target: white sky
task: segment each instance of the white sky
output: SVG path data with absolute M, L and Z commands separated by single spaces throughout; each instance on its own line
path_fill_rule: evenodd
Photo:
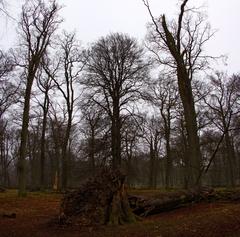
M 63 27 L 67 30 L 72 31 L 76 29 L 79 40 L 86 44 L 90 43 L 111 32 L 124 32 L 141 40 L 144 39 L 146 32 L 146 25 L 150 20 L 148 13 L 141 0 L 59 0 L 59 2 L 65 6 L 62 10 L 61 14 L 65 20 Z M 235 73 L 240 72 L 240 62 L 239 58 L 240 52 L 240 45 L 239 41 L 240 37 L 240 0 L 189 0 L 190 4 L 197 6 L 204 4 L 208 13 L 209 19 L 213 29 L 219 29 L 215 36 L 208 44 L 207 49 L 211 55 L 217 56 L 223 54 L 228 54 L 228 67 L 220 66 L 222 70 L 228 70 L 229 73 Z M 153 13 L 156 16 L 165 13 L 168 18 L 175 17 L 179 10 L 176 5 L 179 0 L 149 0 Z M 8 23 L 0 21 L 0 47 L 8 47 L 13 45 L 14 37 L 14 23 L 9 20 Z M 9 0 L 12 13 L 17 11 L 16 2 L 19 4 L 24 0 Z

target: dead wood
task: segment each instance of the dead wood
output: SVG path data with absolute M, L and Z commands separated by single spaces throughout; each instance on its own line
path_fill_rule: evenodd
M 195 203 L 204 200 L 211 200 L 216 198 L 216 194 L 214 190 L 209 188 L 202 188 L 194 190 L 196 189 L 184 191 L 175 192 L 164 194 L 164 192 L 161 196 L 157 197 L 148 197 L 132 195 L 129 195 L 128 199 L 129 201 L 130 206 L 133 210 L 133 213 L 139 216 L 145 217 L 151 215 L 172 210 L 180 207 L 187 204 L 191 203 Z
M 3 187 L 0 187 L 0 193 L 5 192 L 7 190 Z
M 207 187 L 203 187 L 195 189 L 172 192 L 162 193 L 154 197 L 133 195 L 127 195 L 124 184 L 125 176 L 118 170 L 103 169 L 95 178 L 88 181 L 77 190 L 65 194 L 62 201 L 59 219 L 60 223 L 63 224 L 71 223 L 73 221 L 83 225 L 102 224 L 121 224 L 136 221 L 135 215 L 137 216 L 144 217 L 176 209 L 193 203 L 197 203 L 201 201 L 206 201 L 210 202 L 217 201 L 240 201 L 240 190 L 215 190 Z
M 8 218 L 12 219 L 16 218 L 16 213 L 3 213 L 2 216 L 4 218 Z
M 78 223 L 82 225 L 103 224 L 122 224 L 128 222 L 134 222 L 135 218 L 129 206 L 126 192 L 124 184 L 125 179 L 125 175 L 118 170 L 103 169 L 94 179 L 89 180 L 78 189 L 65 194 L 62 201 L 60 213 L 59 218 L 60 224 L 65 224 L 73 221 Z

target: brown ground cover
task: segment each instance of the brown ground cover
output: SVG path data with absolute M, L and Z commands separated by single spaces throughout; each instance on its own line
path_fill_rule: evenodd
M 198 236 L 207 237 L 240 237 L 240 202 L 230 203 L 225 202 L 192 204 L 192 205 L 169 212 L 151 216 L 134 224 L 119 226 L 113 226 L 83 227 L 75 225 L 63 226 L 56 225 L 55 221 L 58 214 L 61 197 L 59 194 L 35 193 L 31 193 L 25 198 L 18 198 L 15 191 L 8 191 L 5 193 L 0 193 L 0 237 L 78 237 L 137 237 L 167 237 L 165 236 L 182 237 Z M 16 218 L 11 218 L 3 217 L 3 214 L 10 214 L 16 212 Z M 143 194 L 151 195 L 151 191 L 142 191 Z M 156 191 L 153 192 L 156 196 Z

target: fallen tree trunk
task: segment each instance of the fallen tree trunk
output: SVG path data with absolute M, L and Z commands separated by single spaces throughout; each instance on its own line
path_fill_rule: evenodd
M 206 188 L 202 188 L 200 189 L 192 190 L 175 192 L 173 193 L 162 194 L 161 196 L 157 197 L 148 197 L 133 195 L 129 195 L 128 199 L 129 201 L 130 206 L 133 210 L 133 213 L 139 216 L 144 217 L 162 212 L 163 212 L 175 209 L 180 207 L 189 203 L 194 203 L 198 202 L 202 200 L 209 200 L 214 199 L 216 198 L 216 194 L 213 189 Z
M 226 201 L 228 202 L 229 201 L 231 202 L 240 201 L 240 190 L 239 188 L 237 189 L 233 189 L 227 190 L 229 189 L 221 190 L 216 191 L 215 200 Z
M 62 201 L 59 219 L 60 224 L 65 224 L 71 222 L 76 222 L 81 225 L 106 224 L 122 224 L 136 221 L 136 215 L 139 216 L 144 217 L 168 211 L 194 203 L 197 203 L 201 201 L 240 201 L 240 190 L 224 190 L 216 191 L 210 188 L 204 187 L 196 189 L 175 192 L 161 193 L 152 197 L 135 195 L 127 195 L 124 184 L 125 176 L 118 170 L 103 169 L 95 178 L 88 181 L 77 190 L 65 194 Z
M 4 213 L 0 216 L 2 216 L 2 218 L 8 218 L 12 219 L 16 218 L 16 213 Z
M 6 190 L 6 189 L 0 186 L 0 192 L 5 192 Z

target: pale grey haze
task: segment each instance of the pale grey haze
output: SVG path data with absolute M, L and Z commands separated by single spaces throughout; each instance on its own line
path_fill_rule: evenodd
M 146 33 L 146 25 L 150 20 L 147 10 L 143 4 L 142 0 L 59 0 L 60 4 L 65 5 L 61 13 L 64 19 L 63 28 L 69 31 L 76 30 L 79 39 L 86 45 L 111 32 L 124 32 L 141 40 L 143 40 Z M 240 34 L 240 13 L 239 15 L 240 4 L 240 0 L 204 0 L 190 0 L 189 3 L 195 6 L 200 6 L 205 5 L 204 9 L 208 14 L 211 25 L 213 29 L 217 29 L 218 31 L 208 44 L 207 50 L 209 55 L 217 56 L 223 54 L 228 56 L 227 66 L 220 64 L 216 66 L 222 70 L 226 70 L 230 73 L 235 73 L 240 72 L 240 60 L 239 62 L 240 46 L 239 42 Z M 178 12 L 178 8 L 179 0 L 149 0 L 154 17 L 165 13 L 169 19 L 176 16 Z M 0 27 L 1 25 L 0 46 L 6 48 L 12 46 L 16 41 L 14 33 L 16 26 L 12 20 L 4 21 L 1 17 Z M 16 18 L 19 11 L 22 0 L 9 0 L 9 7 Z

